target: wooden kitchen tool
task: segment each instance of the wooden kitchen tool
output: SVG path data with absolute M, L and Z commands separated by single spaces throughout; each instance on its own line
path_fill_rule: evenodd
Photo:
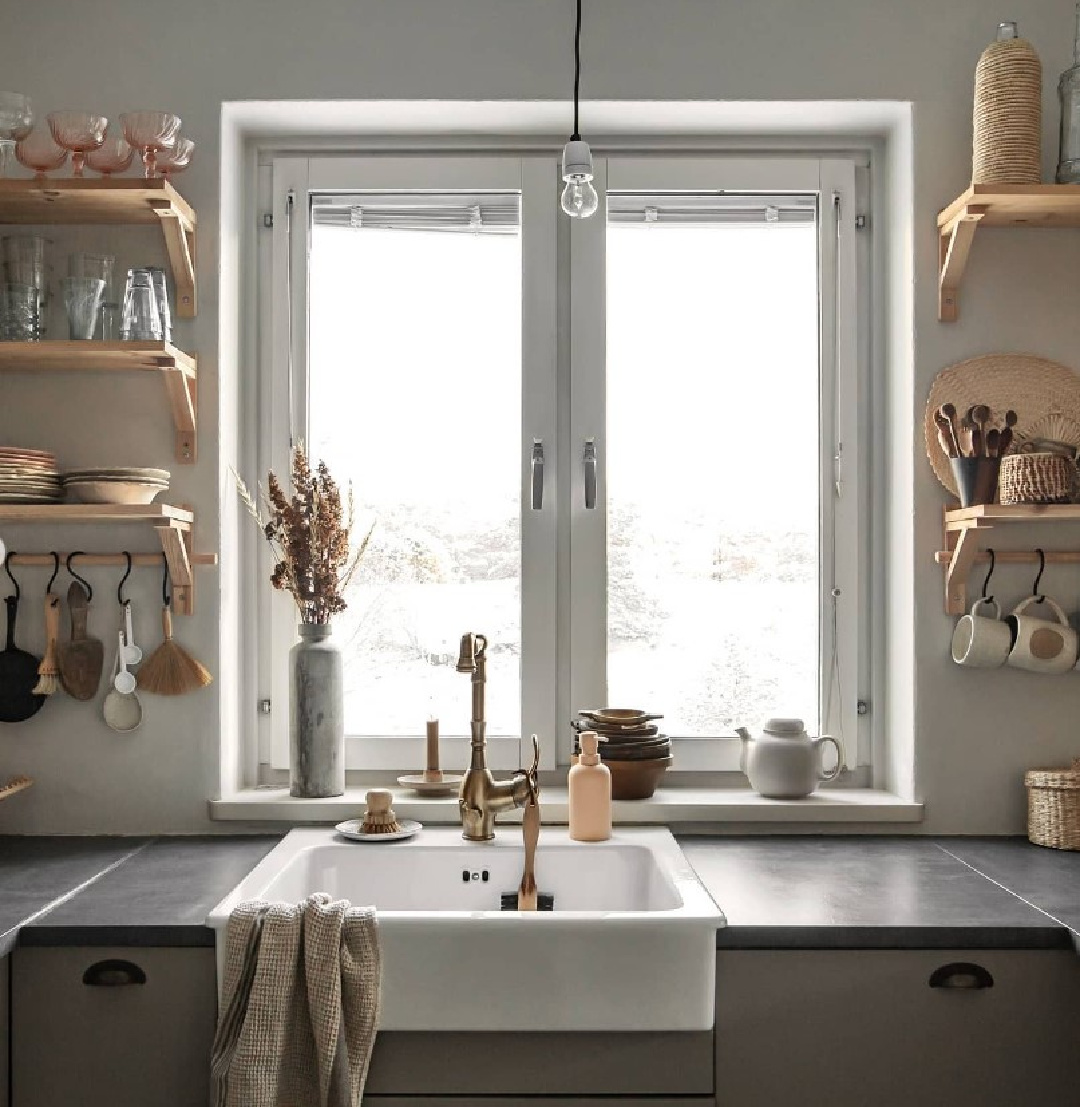
M 57 693 L 61 687 L 57 652 L 60 633 L 61 601 L 60 596 L 48 591 L 45 598 L 45 613 L 46 647 L 44 656 L 38 668 L 38 680 L 33 690 L 35 694 L 48 696 Z
M 101 640 L 88 635 L 87 628 L 91 594 L 79 581 L 73 581 L 68 590 L 68 603 L 72 629 L 71 640 L 59 643 L 58 658 L 61 684 L 66 692 L 77 700 L 86 701 L 93 699 L 100 683 L 104 661 L 104 646 Z
M 168 567 L 166 566 L 163 581 L 163 605 L 162 614 L 163 642 L 142 665 L 137 675 L 137 685 L 139 689 L 153 694 L 168 695 L 180 695 L 197 690 L 210 684 L 213 678 L 205 666 L 174 641 L 171 614 L 171 598 L 169 587 Z
M 367 806 L 362 820 L 361 831 L 366 834 L 399 834 L 402 828 L 392 807 L 392 792 L 384 789 L 373 789 L 366 793 Z

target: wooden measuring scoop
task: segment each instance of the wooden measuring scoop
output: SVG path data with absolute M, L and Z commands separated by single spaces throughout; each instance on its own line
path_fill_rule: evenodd
M 68 591 L 68 604 L 71 618 L 72 632 L 71 641 L 59 643 L 59 666 L 61 683 L 66 692 L 77 700 L 85 701 L 93 699 L 98 689 L 104 665 L 104 646 L 101 640 L 87 636 L 87 625 L 90 602 L 89 594 L 79 582 L 72 582 Z

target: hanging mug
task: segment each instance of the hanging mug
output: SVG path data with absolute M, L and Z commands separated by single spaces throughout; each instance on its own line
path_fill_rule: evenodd
M 1008 664 L 1031 672 L 1053 674 L 1066 672 L 1076 664 L 1078 652 L 1078 634 L 1071 627 L 1061 607 L 1052 598 L 1033 595 L 1020 603 L 1004 621 L 1012 633 L 1013 645 L 1008 657 Z M 1044 602 L 1056 616 L 1056 621 L 1029 616 L 1024 613 L 1031 605 Z
M 992 598 L 982 597 L 974 603 L 970 612 L 959 619 L 954 629 L 951 648 L 952 658 L 958 665 L 984 669 L 1001 667 L 1006 663 L 1013 643 L 1012 633 L 1009 624 L 1001 619 L 999 606 Z M 978 614 L 982 605 L 993 609 L 993 616 Z

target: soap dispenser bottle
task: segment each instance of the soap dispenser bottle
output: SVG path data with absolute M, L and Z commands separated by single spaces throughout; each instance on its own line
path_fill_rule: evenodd
M 569 771 L 568 783 L 569 799 L 569 837 L 574 840 L 590 842 L 608 840 L 612 835 L 611 805 L 611 776 L 609 768 L 601 763 L 598 752 L 598 734 L 588 729 L 580 734 L 580 759 Z

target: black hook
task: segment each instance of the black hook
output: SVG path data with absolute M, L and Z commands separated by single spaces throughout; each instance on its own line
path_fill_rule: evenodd
M 12 559 L 15 555 L 14 551 L 9 550 L 6 554 L 4 560 L 4 569 L 12 584 L 15 590 L 15 600 L 18 601 L 21 595 L 21 589 L 11 570 L 10 563 Z
M 117 596 L 118 602 L 121 607 L 125 606 L 126 601 L 124 600 L 123 589 L 132 571 L 133 563 L 132 555 L 127 551 L 123 551 L 123 555 L 126 561 L 126 568 L 124 574 L 119 583 L 117 589 Z
M 52 588 L 60 571 L 61 561 L 60 555 L 56 552 L 52 550 L 51 555 L 54 561 L 54 567 L 53 572 L 48 582 L 46 591 L 51 594 Z
M 163 552 L 163 569 L 162 590 L 163 604 L 165 608 L 171 607 L 171 599 L 169 565 L 167 557 Z
M 1045 552 L 1040 547 L 1035 551 L 1039 558 L 1039 569 L 1032 588 L 1032 592 L 1036 599 L 1036 603 L 1041 604 L 1045 601 L 1045 595 L 1039 593 L 1039 587 L 1046 565 L 1046 559 Z
M 92 601 L 93 592 L 92 585 L 72 569 L 72 561 L 74 557 L 83 556 L 83 551 L 75 551 L 67 555 L 66 562 L 66 568 L 68 572 L 77 582 L 81 584 L 86 591 L 87 595 L 87 602 Z
M 987 590 L 995 569 L 996 559 L 994 550 L 991 548 L 987 548 L 987 552 L 990 560 L 990 566 L 983 583 L 982 588 L 982 600 L 988 603 L 993 603 L 994 597 L 987 594 Z

